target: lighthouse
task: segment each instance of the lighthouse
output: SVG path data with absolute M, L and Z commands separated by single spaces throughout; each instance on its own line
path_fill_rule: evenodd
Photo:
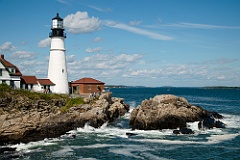
M 64 31 L 63 20 L 59 15 L 57 12 L 56 18 L 55 16 L 52 20 L 52 24 L 51 31 L 49 34 L 50 39 L 51 37 L 50 57 L 49 60 L 48 75 L 48 79 L 49 79 L 56 85 L 50 89 L 54 93 L 64 94 L 68 94 L 69 92 L 68 80 L 67 69 L 65 51 L 66 51 L 64 45 L 64 40 L 66 37 L 66 35 Z

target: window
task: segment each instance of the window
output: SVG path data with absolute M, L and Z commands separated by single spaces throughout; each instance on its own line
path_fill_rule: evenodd
M 91 85 L 88 85 L 88 90 L 91 90 Z
M 14 88 L 14 81 L 12 80 L 10 80 L 10 87 L 13 88 Z
M 2 69 L 0 69 L 0 76 L 2 76 Z
M 64 69 L 62 69 L 62 73 L 64 73 Z

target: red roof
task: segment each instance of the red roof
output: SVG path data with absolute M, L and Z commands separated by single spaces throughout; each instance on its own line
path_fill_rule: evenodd
M 37 79 L 38 82 L 42 85 L 55 85 L 51 80 L 47 79 Z
M 37 81 L 36 76 L 21 76 L 21 80 L 26 84 L 37 84 Z
M 22 74 L 18 68 L 14 65 L 8 61 L 4 59 L 4 55 L 2 53 L 0 57 L 0 62 L 7 68 L 8 67 L 12 67 L 16 69 L 16 73 L 10 73 L 10 75 L 17 76 L 22 76 Z
M 84 78 L 71 82 L 73 84 L 104 84 L 104 83 L 98 80 L 91 78 Z

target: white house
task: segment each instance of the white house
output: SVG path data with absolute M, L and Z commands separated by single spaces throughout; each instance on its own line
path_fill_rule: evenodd
M 22 88 L 23 89 L 32 91 L 37 92 L 51 92 L 52 88 L 56 85 L 53 82 L 48 79 L 37 79 L 36 76 L 22 76 L 22 74 L 18 68 L 14 65 L 5 59 L 3 54 L 1 54 L 0 59 L 0 84 L 3 83 L 4 83 L 10 86 L 14 89 L 18 89 Z
M 5 59 L 3 54 L 1 54 L 0 57 L 0 84 L 3 83 L 10 85 L 11 87 L 15 89 L 19 89 L 20 87 L 20 79 L 21 81 L 20 77 L 22 76 L 22 74 L 18 68 L 14 65 L 8 61 L 6 60 Z
M 21 88 L 23 88 L 23 89 L 32 91 L 37 92 L 42 92 L 46 93 L 51 92 L 52 88 L 56 84 L 52 83 L 49 79 L 37 79 L 36 76 L 21 76 Z

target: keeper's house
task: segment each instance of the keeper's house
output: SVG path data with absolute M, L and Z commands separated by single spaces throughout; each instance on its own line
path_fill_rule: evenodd
M 5 59 L 3 54 L 1 54 L 0 57 L 0 84 L 3 83 L 8 84 L 10 86 L 15 89 L 19 89 L 20 87 L 20 83 L 21 79 L 19 78 L 23 75 L 22 74 L 18 68 L 14 65 L 8 61 L 6 60 Z
M 71 83 L 71 88 L 72 94 L 88 94 L 92 93 L 96 92 L 94 93 L 99 93 L 99 92 L 104 90 L 104 84 L 106 84 L 98 80 L 91 78 L 83 78 L 72 82 Z
M 32 91 L 37 92 L 46 92 L 46 91 L 50 92 L 52 87 L 55 85 L 55 84 L 48 79 L 37 79 L 36 76 L 23 76 L 19 69 L 14 65 L 5 59 L 3 54 L 1 54 L 0 59 L 0 84 L 4 83 L 10 86 L 10 87 L 14 89 L 18 89 L 22 88 L 23 89 Z
M 32 91 L 37 92 L 51 92 L 51 89 L 55 84 L 48 79 L 37 79 L 36 76 L 21 76 L 21 88 L 23 88 L 23 89 Z

